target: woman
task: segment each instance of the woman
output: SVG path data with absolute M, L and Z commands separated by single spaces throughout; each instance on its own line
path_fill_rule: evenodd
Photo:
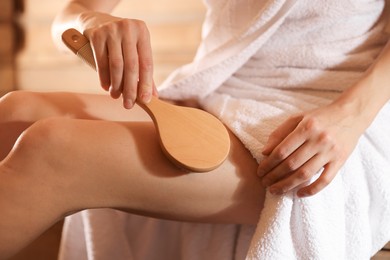
M 86 208 L 114 208 L 141 215 L 174 220 L 227 224 L 256 224 L 265 199 L 265 187 L 272 195 L 295 194 L 299 197 L 321 198 L 322 194 L 334 194 L 333 187 L 343 182 L 344 175 L 339 177 L 358 142 L 390 97 L 389 79 L 390 51 L 386 45 L 387 37 L 384 33 L 384 1 L 282 1 L 207 1 L 209 10 L 204 29 L 203 40 L 194 62 L 173 74 L 161 88 L 160 97 L 180 100 L 197 99 L 202 107 L 220 117 L 233 131 L 231 153 L 222 167 L 206 174 L 185 173 L 173 166 L 160 152 L 152 124 L 134 104 L 136 99 L 146 103 L 154 93 L 152 54 L 147 26 L 141 21 L 114 17 L 108 14 L 119 1 L 85 0 L 70 1 L 57 17 L 53 27 L 54 40 L 61 46 L 60 35 L 66 29 L 72 27 L 79 29 L 89 38 L 95 57 L 101 86 L 108 91 L 113 99 L 104 96 L 64 93 L 41 93 L 15 92 L 3 97 L 0 103 L 1 135 L 1 156 L 0 173 L 2 177 L 0 204 L 5 209 L 0 217 L 0 253 L 2 258 L 11 255 L 60 218 Z M 334 34 L 332 30 L 340 29 L 342 21 L 351 26 L 356 22 L 358 29 Z M 254 242 L 249 257 L 261 256 L 260 247 Z M 364 252 L 366 256 L 376 250 L 382 240 Z M 250 242 L 247 238 L 241 248 L 244 256 Z M 221 258 L 235 256 L 231 253 L 212 255 Z M 330 75 L 337 75 L 334 81 L 323 80 Z M 314 18 L 315 23 L 305 24 L 305 19 Z M 123 109 L 115 99 L 122 97 Z M 348 190 L 352 184 L 345 183 L 342 187 Z M 318 50 L 324 47 L 330 48 L 323 53 Z M 359 12 L 359 19 L 351 20 Z M 306 54 L 314 59 L 306 60 Z M 317 9 L 315 5 L 326 5 Z M 28 106 L 21 105 L 28 100 Z M 253 234 L 254 225 L 249 233 Z

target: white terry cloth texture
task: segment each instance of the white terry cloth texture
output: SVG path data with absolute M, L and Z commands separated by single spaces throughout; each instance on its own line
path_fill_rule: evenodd
M 295 113 L 312 109 L 328 104 L 344 90 L 358 80 L 384 47 L 388 37 L 384 32 L 387 16 L 384 0 L 267 0 L 207 0 L 208 11 L 203 29 L 203 40 L 194 62 L 176 70 L 161 87 L 160 95 L 167 98 L 180 99 L 198 99 L 204 108 L 218 117 L 234 132 L 258 161 L 262 159 L 261 150 L 271 132 L 285 119 Z M 368 259 L 390 239 L 390 104 L 387 104 L 361 138 L 357 146 L 332 183 L 317 195 L 302 199 L 297 197 L 294 191 L 279 197 L 267 193 L 264 207 L 257 226 L 198 224 L 159 220 L 136 216 L 112 210 L 90 210 L 74 215 L 66 220 L 61 250 L 60 259 L 218 259 Z

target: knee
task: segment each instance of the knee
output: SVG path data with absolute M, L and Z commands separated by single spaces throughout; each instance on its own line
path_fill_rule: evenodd
M 61 118 L 49 118 L 47 119 L 39 120 L 32 125 L 21 134 L 12 151 L 13 157 L 19 157 L 24 159 L 22 160 L 36 160 L 49 162 L 60 156 L 60 152 L 64 150 L 66 151 L 70 149 L 70 144 L 71 134 L 67 130 L 66 123 L 67 119 Z
M 24 91 L 14 91 L 6 94 L 0 98 L 0 118 L 5 121 L 26 121 L 31 122 L 34 114 L 34 109 L 33 109 L 35 102 L 38 98 L 37 94 L 32 92 Z

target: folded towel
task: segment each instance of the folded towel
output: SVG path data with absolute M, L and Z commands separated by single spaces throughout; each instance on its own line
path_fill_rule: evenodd
M 203 36 L 203 40 L 193 63 L 182 67 L 173 72 L 159 88 L 160 95 L 174 99 L 201 98 L 206 96 L 217 88 L 245 63 L 258 49 L 263 44 L 264 44 L 280 25 L 291 10 L 296 1 L 292 0 L 256 1 L 252 0 L 240 1 L 237 0 L 231 1 L 209 1 L 209 11 L 204 25 Z
M 368 259 L 383 246 L 390 237 L 390 185 L 389 171 L 390 163 L 390 149 L 382 144 L 390 141 L 388 133 L 390 129 L 388 118 L 390 114 L 390 105 L 387 105 L 360 141 L 357 147 L 333 182 L 324 190 L 315 196 L 303 199 L 297 198 L 292 192 L 286 196 L 273 196 L 269 194 L 264 208 L 248 254 L 248 259 Z

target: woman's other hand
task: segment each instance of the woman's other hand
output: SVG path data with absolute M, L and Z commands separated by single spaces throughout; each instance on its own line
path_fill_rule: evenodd
M 80 21 L 84 29 L 84 34 L 89 40 L 94 53 L 98 75 L 102 88 L 109 92 L 113 98 L 119 98 L 122 94 L 123 102 L 123 106 L 128 109 L 132 108 L 136 100 L 146 103 L 150 101 L 152 95 L 158 95 L 153 80 L 153 63 L 149 32 L 147 26 L 143 21 L 131 19 L 126 19 L 112 16 L 108 14 L 91 11 L 82 13 L 79 17 Z
M 353 150 L 366 127 L 365 120 L 359 120 L 359 109 L 356 109 L 352 106 L 341 106 L 335 102 L 333 104 L 289 118 L 271 134 L 267 143 L 264 148 L 263 152 L 265 159 L 259 163 L 258 174 L 261 178 L 264 186 L 269 188 L 269 191 L 274 194 L 283 194 L 295 188 L 299 187 L 297 192 L 298 196 L 303 197 L 313 195 L 321 190 L 330 183 Z M 320 176 L 312 183 L 307 185 L 308 181 L 321 170 Z

